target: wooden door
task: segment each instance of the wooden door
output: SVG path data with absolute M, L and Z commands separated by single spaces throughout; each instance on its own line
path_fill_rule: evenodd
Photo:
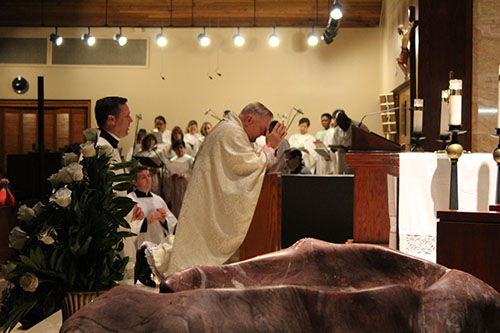
M 24 154 L 38 150 L 38 105 L 36 100 L 0 100 L 0 167 L 5 173 L 7 172 L 6 157 L 9 154 Z M 46 100 L 44 104 L 45 108 L 44 121 L 45 119 L 45 149 L 52 152 L 56 152 L 60 151 L 67 145 L 71 143 L 84 141 L 82 131 L 90 126 L 90 100 Z

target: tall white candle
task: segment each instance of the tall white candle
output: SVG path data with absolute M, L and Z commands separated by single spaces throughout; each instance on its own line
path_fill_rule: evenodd
M 457 126 L 461 125 L 462 103 L 462 80 L 450 80 L 449 83 L 450 94 L 449 97 L 449 101 L 450 119 L 449 124 Z
M 449 91 L 447 90 L 442 90 L 441 95 L 441 108 L 440 129 L 440 135 L 444 136 L 448 135 L 449 116 L 449 101 L 448 103 Z
M 497 128 L 500 128 L 500 65 L 499 67 L 499 74 L 498 78 L 499 82 L 498 89 L 498 109 L 497 124 Z
M 416 133 L 420 134 L 422 133 L 423 123 L 423 99 L 415 99 L 414 102 L 414 113 L 413 132 Z

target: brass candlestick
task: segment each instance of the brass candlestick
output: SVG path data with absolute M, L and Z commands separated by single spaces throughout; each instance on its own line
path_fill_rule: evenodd
M 458 160 L 461 156 L 463 152 L 463 148 L 458 142 L 458 135 L 465 133 L 467 131 L 460 131 L 460 125 L 449 125 L 451 136 L 451 140 L 450 144 L 446 148 L 446 152 L 451 162 L 450 188 L 449 210 L 458 210 L 458 182 L 457 178 Z

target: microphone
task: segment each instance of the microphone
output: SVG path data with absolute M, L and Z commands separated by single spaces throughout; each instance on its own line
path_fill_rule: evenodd
M 381 111 L 371 113 L 367 114 L 366 114 L 362 117 L 360 122 L 359 123 L 358 127 L 361 127 L 362 124 L 364 119 L 367 117 L 379 114 L 385 113 L 389 111 L 399 110 L 399 107 L 395 107 L 395 108 L 386 109 Z
M 140 120 L 144 119 L 142 118 L 142 114 L 136 114 L 136 118 Z
M 294 110 L 298 113 L 304 115 L 304 112 L 300 109 L 296 109 L 298 108 L 293 107 L 293 111 Z

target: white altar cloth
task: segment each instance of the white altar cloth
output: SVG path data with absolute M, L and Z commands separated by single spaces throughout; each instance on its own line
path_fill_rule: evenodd
M 437 222 L 436 211 L 449 209 L 450 173 L 450 162 L 446 154 L 424 153 L 400 153 L 399 213 L 399 248 L 402 252 L 435 262 L 436 258 L 436 230 Z M 484 153 L 476 153 L 472 154 L 463 154 L 458 161 L 458 208 L 462 211 L 489 211 L 489 205 L 495 203 L 497 165 L 493 158 L 492 154 Z

